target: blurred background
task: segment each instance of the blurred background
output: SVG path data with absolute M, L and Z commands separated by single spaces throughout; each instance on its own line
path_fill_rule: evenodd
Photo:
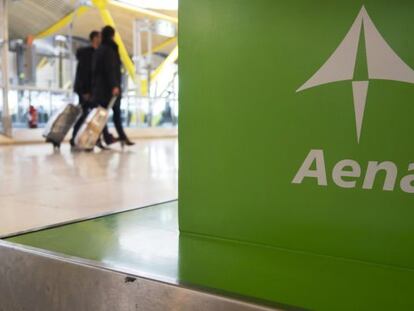
M 109 24 L 115 27 L 119 34 L 117 40 L 120 47 L 123 64 L 123 84 L 122 117 L 125 126 L 133 129 L 152 128 L 177 128 L 179 114 L 178 107 L 178 75 L 177 18 L 178 0 L 95 0 L 91 1 L 57 0 L 0 0 L 1 5 L 0 14 L 0 65 L 0 132 L 11 138 L 15 130 L 24 129 L 42 128 L 53 114 L 68 102 L 78 102 L 73 92 L 73 82 L 77 63 L 75 55 L 78 48 L 89 44 L 88 37 L 91 30 L 100 30 L 104 25 Z

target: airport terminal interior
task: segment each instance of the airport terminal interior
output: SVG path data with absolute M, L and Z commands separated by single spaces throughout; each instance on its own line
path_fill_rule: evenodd
M 297 0 L 0 0 L 0 311 L 147 311 L 374 310 L 414 310 L 414 211 L 411 197 L 414 192 L 414 163 L 410 137 L 414 129 L 414 40 L 414 2 L 403 0 Z

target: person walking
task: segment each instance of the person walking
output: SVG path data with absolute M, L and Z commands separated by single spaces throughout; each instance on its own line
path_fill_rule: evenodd
M 96 51 L 93 58 L 92 75 L 92 98 L 95 103 L 104 107 L 107 108 L 112 97 L 117 95 L 117 100 L 113 108 L 113 121 L 122 146 L 126 145 L 130 146 L 135 144 L 129 140 L 123 128 L 121 114 L 121 60 L 117 45 L 114 40 L 115 30 L 112 26 L 106 26 L 101 30 L 102 43 Z M 106 130 L 103 134 L 105 142 L 111 139 Z
M 78 62 L 76 72 L 74 88 L 75 93 L 77 93 L 82 110 L 81 116 L 75 124 L 73 129 L 72 136 L 70 143 L 72 147 L 75 147 L 75 138 L 80 128 L 90 112 L 95 106 L 92 100 L 92 66 L 94 53 L 101 43 L 101 34 L 97 31 L 92 31 L 89 36 L 90 42 L 90 46 L 81 48 L 77 50 L 76 57 Z M 97 146 L 102 149 L 106 149 L 105 148 L 99 139 Z M 107 142 L 116 140 L 112 135 L 108 134 L 110 137 Z

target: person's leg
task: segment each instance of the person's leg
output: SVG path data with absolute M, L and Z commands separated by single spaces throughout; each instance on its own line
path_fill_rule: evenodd
M 106 124 L 102 132 L 102 133 L 105 143 L 111 142 L 114 139 L 111 133 L 109 132 L 108 127 Z
M 118 133 L 119 137 L 119 139 L 121 142 L 122 147 L 126 145 L 131 146 L 135 144 L 135 143 L 130 141 L 126 135 L 123 128 L 121 114 L 120 101 L 119 99 L 113 108 L 114 113 L 113 118 L 114 124 Z
M 127 137 L 124 131 L 122 123 L 121 112 L 121 104 L 120 99 L 118 99 L 113 108 L 113 121 L 120 140 L 123 141 L 127 140 Z

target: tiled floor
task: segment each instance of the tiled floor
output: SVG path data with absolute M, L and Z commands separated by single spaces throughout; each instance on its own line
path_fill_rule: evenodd
M 133 147 L 122 151 L 116 147 L 111 151 L 89 153 L 72 153 L 66 144 L 60 152 L 54 152 L 49 145 L 0 146 L 0 236 L 8 235 L 13 233 L 110 212 L 128 209 L 171 200 L 177 199 L 178 149 L 177 139 L 166 139 L 164 140 L 141 140 Z

